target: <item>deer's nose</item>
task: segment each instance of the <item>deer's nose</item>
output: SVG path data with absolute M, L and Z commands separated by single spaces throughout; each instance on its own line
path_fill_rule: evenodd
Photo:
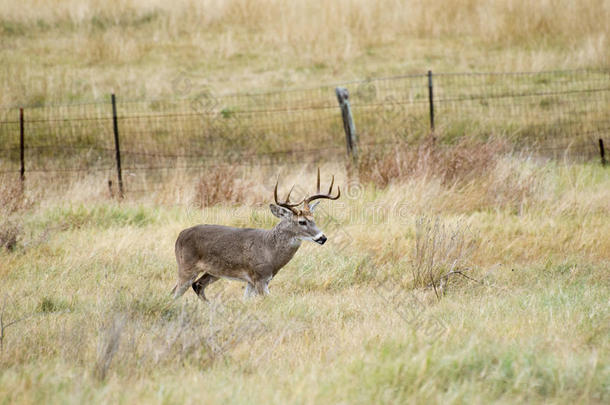
M 322 245 L 326 242 L 327 238 L 323 233 L 322 235 L 314 239 L 315 242 L 321 245 Z

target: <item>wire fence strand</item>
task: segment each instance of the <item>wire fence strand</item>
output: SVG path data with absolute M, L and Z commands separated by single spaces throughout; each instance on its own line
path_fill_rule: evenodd
M 595 158 L 599 139 L 608 139 L 610 128 L 610 69 L 585 69 L 564 71 L 489 73 L 441 73 L 432 75 L 433 96 L 432 101 L 427 74 L 413 74 L 340 83 L 347 88 L 360 145 L 364 151 L 400 144 L 417 144 L 433 133 L 441 145 L 465 136 L 483 140 L 492 136 L 503 137 L 518 148 L 531 148 L 538 153 L 554 156 L 563 151 L 585 160 Z M 251 93 L 215 95 L 205 89 L 194 92 L 195 96 L 148 100 L 123 100 L 117 95 L 117 119 L 124 171 L 142 171 L 204 169 L 220 165 L 271 165 L 288 163 L 343 162 L 347 159 L 342 119 L 335 93 L 335 84 L 316 87 Z M 115 166 L 115 149 L 110 98 L 106 101 L 25 107 L 23 124 L 19 118 L 19 107 L 0 107 L 0 174 L 19 173 L 23 146 L 26 172 L 55 173 L 111 172 Z M 24 145 L 19 144 L 21 124 L 24 131 Z M 431 128 L 431 115 L 436 125 Z

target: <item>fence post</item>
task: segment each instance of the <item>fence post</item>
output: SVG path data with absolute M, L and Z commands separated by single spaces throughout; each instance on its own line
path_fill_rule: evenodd
M 358 157 L 355 125 L 354 122 L 349 101 L 349 94 L 347 89 L 342 87 L 337 87 L 335 90 L 342 115 L 343 124 L 346 136 L 347 153 L 351 158 L 353 162 L 356 162 Z
M 113 127 L 115 144 L 116 158 L 119 192 L 119 198 L 124 198 L 122 177 L 121 162 L 120 148 L 119 139 L 118 125 L 116 105 L 116 98 L 114 92 L 111 96 L 112 107 L 113 121 Z
M 600 154 L 602 166 L 605 166 L 607 162 L 605 156 L 605 150 L 603 140 L 602 138 L 599 138 L 599 142 Z
M 429 104 L 430 126 L 432 132 L 433 134 L 435 129 L 434 118 L 434 110 L 433 91 L 433 87 L 432 72 L 430 69 L 428 72 L 428 86 Z
M 24 187 L 25 175 L 25 156 L 24 151 L 25 147 L 24 142 L 24 112 L 23 108 L 20 108 L 20 176 L 22 191 Z

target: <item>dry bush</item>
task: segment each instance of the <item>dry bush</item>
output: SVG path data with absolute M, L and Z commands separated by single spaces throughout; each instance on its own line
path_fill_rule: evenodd
M 17 240 L 22 232 L 22 228 L 14 218 L 15 213 L 27 207 L 28 205 L 22 189 L 21 185 L 18 181 L 7 179 L 2 179 L 0 186 L 0 248 L 5 248 L 12 251 L 17 245 Z
M 22 229 L 19 225 L 12 221 L 8 219 L 0 220 L 0 248 L 5 248 L 10 251 L 14 250 L 17 245 L 17 241 L 19 237 L 22 233 Z
M 5 178 L 2 178 L 0 184 L 0 216 L 6 217 L 18 211 L 27 207 L 28 203 L 26 199 L 21 185 L 19 181 Z
M 237 168 L 223 165 L 210 168 L 206 174 L 201 177 L 196 187 L 195 204 L 201 208 L 222 203 L 242 203 L 246 196 L 246 191 L 250 185 L 245 181 L 240 178 Z
M 484 143 L 477 143 L 467 139 L 464 139 L 454 146 L 439 146 L 430 140 L 418 145 L 400 144 L 388 151 L 373 151 L 363 154 L 358 166 L 359 175 L 361 180 L 371 182 L 383 187 L 392 182 L 405 180 L 416 177 L 432 177 L 439 178 L 444 185 L 452 185 L 456 183 L 463 183 L 488 173 L 495 168 L 497 157 L 506 148 L 504 143 L 500 141 L 491 141 Z
M 479 245 L 478 239 L 468 228 L 465 224 L 459 221 L 453 224 L 441 222 L 439 218 L 434 219 L 424 216 L 417 219 L 416 223 L 415 244 L 411 268 L 414 287 L 431 287 L 441 295 L 446 291 L 447 284 L 452 275 L 461 275 L 467 277 L 462 273 L 468 270 L 470 258 Z

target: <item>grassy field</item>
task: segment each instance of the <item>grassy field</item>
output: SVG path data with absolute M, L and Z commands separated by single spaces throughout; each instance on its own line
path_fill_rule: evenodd
M 421 402 L 487 403 L 491 402 L 606 403 L 610 395 L 609 339 L 610 247 L 609 199 L 610 175 L 600 165 L 566 165 L 509 155 L 469 180 L 446 183 L 437 175 L 416 173 L 384 189 L 354 183 L 341 201 L 325 205 L 317 222 L 330 238 L 325 246 L 305 245 L 271 283 L 271 297 L 242 302 L 242 284 L 225 280 L 210 287 L 212 305 L 201 304 L 191 291 L 176 303 L 167 296 L 176 279 L 173 244 L 180 229 L 198 223 L 269 227 L 275 222 L 262 201 L 270 201 L 270 189 L 248 189 L 247 205 L 220 205 L 204 209 L 189 205 L 189 183 L 175 206 L 155 194 L 118 204 L 102 197 L 92 198 L 85 180 L 67 192 L 10 214 L 18 236 L 16 248 L 0 252 L 4 324 L 27 317 L 5 329 L 1 354 L 0 395 L 6 403 L 144 402 L 149 403 L 376 403 Z M 439 300 L 431 287 L 413 287 L 413 272 L 423 265 L 434 272 L 447 273 L 455 263 L 477 282 L 454 275 Z M 287 183 L 294 181 L 311 190 L 312 173 L 283 172 Z M 271 188 L 271 180 L 252 178 Z
M 305 191 L 313 191 L 315 165 L 220 167 L 211 172 L 172 171 L 159 186 L 144 193 L 131 192 L 120 203 L 108 193 L 106 173 L 82 173 L 67 181 L 55 173 L 28 175 L 24 192 L 13 173 L 0 176 L 0 403 L 365 403 L 609 403 L 610 391 L 610 171 L 598 164 L 546 159 L 508 147 L 499 130 L 485 143 L 458 142 L 450 149 L 399 149 L 382 156 L 363 154 L 357 175 L 348 175 L 343 163 L 321 165 L 323 177 L 335 173 L 344 195 L 338 202 L 323 202 L 316 220 L 330 240 L 323 246 L 306 243 L 270 284 L 271 296 L 243 302 L 243 284 L 224 280 L 209 287 L 210 304 L 201 303 L 191 290 L 177 302 L 168 296 L 177 276 L 173 246 L 180 230 L 200 222 L 269 228 L 277 222 L 267 209 L 278 174 L 284 190 L 294 183 Z M 572 2 L 478 1 L 340 1 L 336 2 L 232 1 L 25 1 L 18 3 L 0 0 L 0 104 L 10 105 L 97 100 L 113 90 L 134 98 L 176 95 L 171 81 L 185 71 L 197 86 L 209 86 L 216 92 L 290 87 L 389 74 L 442 70 L 529 70 L 609 67 L 609 1 Z M 464 272 L 445 277 L 442 292 L 440 280 L 453 269 Z
M 531 2 L 525 0 L 489 2 L 477 0 L 440 1 L 348 0 L 329 2 L 266 0 L 258 2 L 247 0 L 177 0 L 171 3 L 158 0 L 79 1 L 75 0 L 26 0 L 19 2 L 2 0 L 0 10 L 0 60 L 5 61 L 0 70 L 0 106 L 101 99 L 113 91 L 125 98 L 152 98 L 176 94 L 172 84 L 180 74 L 186 72 L 196 87 L 208 86 L 216 93 L 300 86 L 378 76 L 435 71 L 529 71 L 608 66 L 610 61 L 609 29 L 610 5 L 607 0 L 574 1 L 566 0 Z

